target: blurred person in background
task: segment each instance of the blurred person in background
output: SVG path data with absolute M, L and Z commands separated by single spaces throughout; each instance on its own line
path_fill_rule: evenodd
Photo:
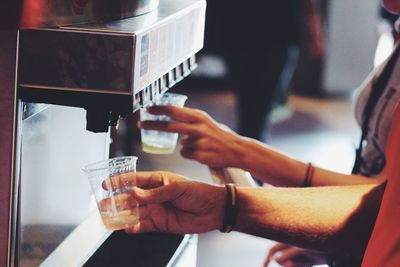
M 325 61 L 327 50 L 326 40 L 328 24 L 328 17 L 329 1 L 317 0 L 310 0 L 302 2 L 305 6 L 302 22 L 302 38 L 299 49 L 299 56 L 296 68 L 291 82 L 289 86 L 291 91 L 296 94 L 304 95 L 314 97 L 320 96 L 324 94 L 323 81 L 323 75 L 325 67 Z
M 208 9 L 206 21 L 206 27 L 205 50 L 222 56 L 225 60 L 228 68 L 229 78 L 236 93 L 237 99 L 238 123 L 238 133 L 267 143 L 270 125 L 271 113 L 275 107 L 286 103 L 289 84 L 296 65 L 298 54 L 298 48 L 302 38 L 302 25 L 312 28 L 309 48 L 316 54 L 322 54 L 324 49 L 320 33 L 321 29 L 320 21 L 315 8 L 315 0 L 288 1 L 290 0 L 273 1 L 266 4 L 257 0 L 246 2 L 236 0 L 230 1 L 217 0 L 208 2 Z

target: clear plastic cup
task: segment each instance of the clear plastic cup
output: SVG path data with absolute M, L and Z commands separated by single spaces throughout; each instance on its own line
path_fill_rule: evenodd
M 162 131 L 148 130 L 141 129 L 142 148 L 144 152 L 155 154 L 169 154 L 174 152 L 177 143 L 178 135 L 177 133 L 171 133 Z M 154 105 L 161 106 L 171 105 L 174 106 L 183 107 L 186 100 L 187 100 L 187 96 L 181 94 L 169 93 L 165 93 L 156 101 L 155 101 Z M 142 108 L 140 111 L 140 117 L 141 121 L 169 121 L 170 117 L 163 115 L 153 115 L 147 112 L 146 108 Z
M 131 156 L 126 157 L 119 157 L 90 164 L 84 167 L 83 170 L 86 174 L 89 180 L 92 191 L 95 197 L 98 208 L 103 222 L 107 229 L 112 230 L 120 230 L 136 224 L 138 221 L 139 216 L 138 209 L 138 204 L 133 198 L 126 198 L 130 195 L 124 193 L 130 190 L 131 187 L 136 185 L 136 181 L 134 177 L 128 181 L 124 175 L 125 174 L 131 172 L 136 172 L 136 165 L 137 157 Z M 113 178 L 111 181 L 112 176 L 118 176 L 120 179 Z

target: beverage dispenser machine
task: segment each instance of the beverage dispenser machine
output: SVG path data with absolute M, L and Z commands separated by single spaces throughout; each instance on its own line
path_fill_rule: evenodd
M 86 164 L 109 157 L 110 126 L 115 126 L 120 119 L 152 101 L 186 76 L 196 67 L 195 55 L 203 45 L 206 0 L 30 0 L 6 1 L 0 5 L 0 122 L 2 126 L 0 139 L 0 266 L 194 266 L 196 236 L 189 235 L 183 236 L 160 234 L 127 235 L 122 232 L 109 232 L 104 228 L 90 193 L 89 185 L 80 168 Z

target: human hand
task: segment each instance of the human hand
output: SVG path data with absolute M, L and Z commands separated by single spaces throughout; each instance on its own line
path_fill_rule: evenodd
M 267 267 L 272 260 L 276 261 L 276 262 L 285 267 L 310 267 L 316 265 L 325 264 L 327 263 L 326 254 L 318 252 L 291 246 L 283 243 L 278 243 L 271 248 L 263 265 L 263 267 Z
M 201 233 L 221 228 L 226 196 L 225 188 L 188 180 L 182 176 L 168 172 L 137 172 L 111 177 L 111 185 L 113 190 L 128 185 L 133 185 L 130 191 L 119 195 L 114 204 L 123 209 L 129 207 L 130 203 L 139 203 L 139 223 L 124 230 L 130 233 L 157 232 L 164 232 L 184 234 L 189 233 Z M 105 200 L 101 205 L 111 205 L 110 201 Z M 103 182 L 103 188 L 107 189 L 107 184 Z M 136 187 L 133 181 L 136 176 Z
M 180 133 L 185 135 L 181 138 L 182 147 L 181 154 L 183 157 L 195 160 L 214 168 L 237 167 L 241 167 L 240 161 L 241 157 L 242 139 L 244 139 L 226 127 L 221 125 L 214 120 L 206 113 L 202 111 L 194 109 L 171 106 L 153 106 L 148 108 L 149 113 L 157 115 L 166 115 L 171 117 L 172 121 L 143 121 L 139 123 L 139 127 L 148 130 L 155 130 Z

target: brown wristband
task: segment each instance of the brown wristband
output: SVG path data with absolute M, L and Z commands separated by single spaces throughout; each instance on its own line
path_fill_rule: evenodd
M 237 190 L 235 185 L 231 183 L 225 185 L 227 194 L 226 195 L 226 204 L 224 212 L 223 221 L 223 225 L 220 231 L 224 233 L 228 233 L 232 231 L 233 228 L 236 223 L 237 213 Z
M 312 181 L 314 169 L 313 165 L 310 163 L 308 163 L 307 166 L 307 168 L 303 184 L 303 187 L 311 187 L 312 185 Z

